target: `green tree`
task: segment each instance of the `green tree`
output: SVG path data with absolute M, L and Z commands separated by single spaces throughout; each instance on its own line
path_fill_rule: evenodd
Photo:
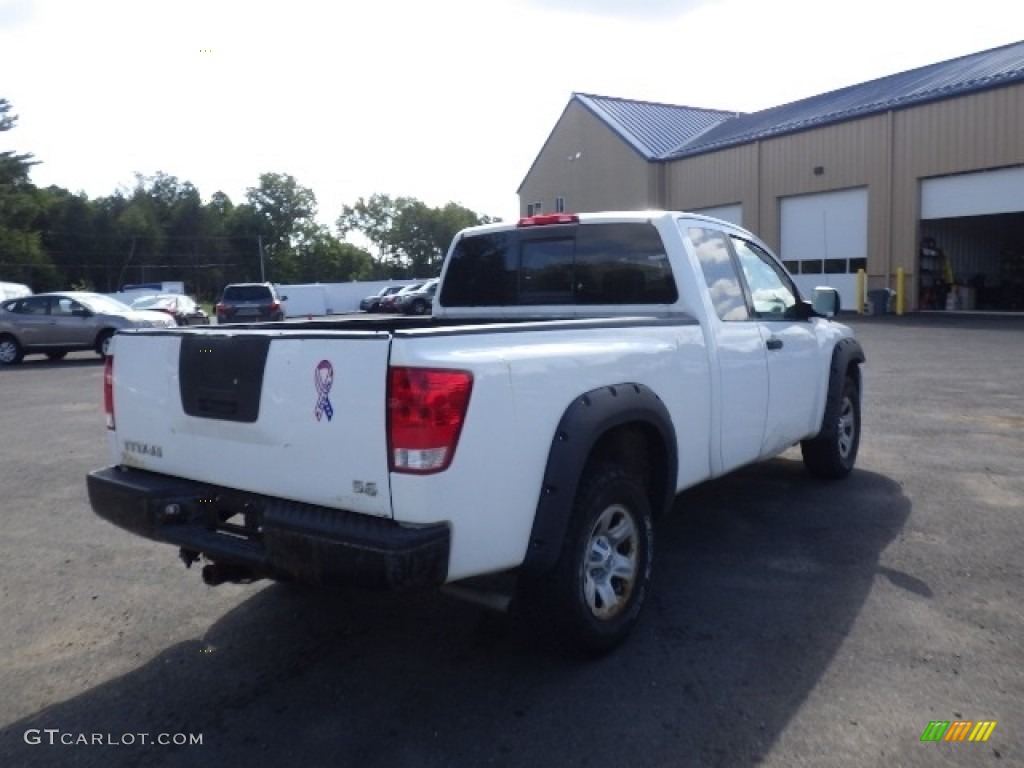
M 455 203 L 449 203 L 442 208 L 432 208 L 417 199 L 409 197 L 394 197 L 378 193 L 367 199 L 360 198 L 353 206 L 345 205 L 336 225 L 342 236 L 356 231 L 376 248 L 374 277 L 423 277 L 435 275 L 454 235 L 463 228 L 494 221 L 492 217 L 476 213 Z
M 460 205 L 449 203 L 442 208 L 431 208 L 419 201 L 412 201 L 400 209 L 389 236 L 393 253 L 399 254 L 407 264 L 410 276 L 417 277 L 436 276 L 449 246 L 456 233 L 467 227 L 492 222 L 490 217 L 478 214 Z
M 297 247 L 296 282 L 310 283 L 315 282 L 344 282 L 370 279 L 373 273 L 373 260 L 367 251 L 350 243 L 342 241 L 321 225 L 317 225 L 307 230 Z
M 399 277 L 404 276 L 404 268 L 399 258 L 392 250 L 392 238 L 391 233 L 402 208 L 414 202 L 411 198 L 400 197 L 394 198 L 387 194 L 375 193 L 369 199 L 359 198 L 354 206 L 343 205 L 342 213 L 335 222 L 341 236 L 345 237 L 354 232 L 358 233 L 370 243 L 376 251 L 374 258 L 374 278 Z
M 29 179 L 30 168 L 37 163 L 31 154 L 19 154 L 10 150 L 0 151 L 0 270 L 6 279 L 30 283 L 37 291 L 57 287 L 58 274 L 42 247 L 42 238 L 34 223 L 40 212 L 39 192 Z M 0 98 L 0 134 L 12 130 L 17 122 L 17 115 L 11 114 L 12 105 L 5 99 Z
M 267 279 L 284 282 L 288 276 L 297 272 L 297 249 L 307 241 L 309 231 L 314 227 L 317 208 L 316 197 L 312 190 L 301 185 L 289 174 L 265 173 L 260 175 L 258 187 L 247 189 L 246 198 L 256 216 L 259 229 L 257 233 L 262 239 Z
M 74 194 L 63 188 L 53 185 L 38 191 L 37 196 L 41 206 L 35 224 L 42 237 L 42 247 L 49 257 L 59 275 L 60 284 L 65 287 L 74 285 L 92 289 L 106 290 L 103 267 L 106 261 L 100 239 L 96 230 L 96 214 L 100 207 L 83 193 Z

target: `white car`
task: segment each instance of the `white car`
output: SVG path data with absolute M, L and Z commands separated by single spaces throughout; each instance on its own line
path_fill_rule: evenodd
M 9 299 L 18 298 L 32 294 L 32 290 L 26 285 L 18 283 L 4 282 L 0 282 L 0 302 Z

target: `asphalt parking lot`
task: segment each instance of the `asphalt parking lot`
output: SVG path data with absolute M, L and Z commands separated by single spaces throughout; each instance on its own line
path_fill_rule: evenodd
M 858 469 L 839 485 L 815 482 L 803 471 L 798 451 L 682 494 L 657 533 L 654 590 L 638 629 L 622 649 L 598 661 L 575 661 L 550 654 L 512 621 L 442 596 L 322 593 L 266 583 L 209 588 L 182 566 L 172 548 L 140 540 L 101 521 L 88 509 L 83 476 L 108 462 L 101 408 L 101 366 L 94 354 L 73 354 L 58 365 L 36 357 L 0 372 L 3 436 L 0 442 L 0 563 L 0 766 L 109 766 L 320 765 L 395 768 L 402 766 L 925 766 L 1024 765 L 1024 318 L 917 316 L 851 319 L 868 355 L 864 429 Z M 924 743 L 920 738 L 931 721 L 996 721 L 985 743 Z

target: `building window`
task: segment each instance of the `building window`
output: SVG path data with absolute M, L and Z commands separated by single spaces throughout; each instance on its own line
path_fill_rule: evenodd
M 532 216 L 541 215 L 543 207 L 541 202 L 536 202 L 528 204 L 527 209 L 527 216 Z
M 565 212 L 565 198 L 560 196 L 561 197 L 556 197 L 555 206 L 555 213 L 561 213 Z

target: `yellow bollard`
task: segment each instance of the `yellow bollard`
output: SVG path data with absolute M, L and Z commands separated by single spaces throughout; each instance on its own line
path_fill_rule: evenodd
M 864 269 L 858 269 L 856 280 L 856 310 L 857 314 L 864 314 L 865 295 L 866 287 L 866 273 Z
M 905 271 L 903 267 L 897 268 L 896 283 L 896 314 L 899 316 L 905 313 Z

